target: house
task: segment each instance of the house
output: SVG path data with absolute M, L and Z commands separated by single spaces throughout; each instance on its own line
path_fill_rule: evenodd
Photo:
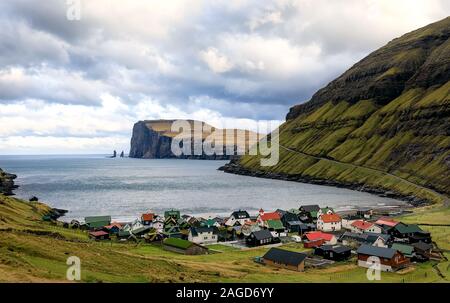
M 260 226 L 264 228 L 268 228 L 268 220 L 280 220 L 281 218 L 278 212 L 270 212 L 266 213 L 263 209 L 260 209 L 257 219 L 257 221 Z
M 104 231 L 91 231 L 90 233 L 89 231 L 89 236 L 91 239 L 100 240 L 110 240 L 109 233 L 108 233 Z
M 341 218 L 339 215 L 335 214 L 323 214 L 318 218 L 317 223 L 317 229 L 323 231 L 337 231 L 341 230 L 342 227 L 341 222 Z
M 299 225 L 299 229 L 298 234 L 301 235 L 302 235 L 307 232 L 316 231 L 316 225 L 312 223 L 302 223 Z
M 189 231 L 188 240 L 195 243 L 200 244 L 218 243 L 218 231 L 217 227 L 191 227 Z
M 382 228 L 379 226 L 373 223 L 361 220 L 356 220 L 350 225 L 350 229 L 352 232 L 359 233 L 363 233 L 367 232 L 374 233 L 382 233 Z
M 248 221 L 243 225 L 242 225 L 241 229 L 241 233 L 245 236 L 247 237 L 253 232 L 261 230 L 261 227 L 256 223 L 258 222 L 252 221 Z
M 262 258 L 263 263 L 267 265 L 296 271 L 304 271 L 305 265 L 305 260 L 307 256 L 306 254 L 286 250 L 277 248 L 271 248 Z
M 120 230 L 117 234 L 117 238 L 120 240 L 126 240 L 130 238 L 131 237 L 131 233 L 130 231 Z
M 289 221 L 285 223 L 285 227 L 289 232 L 293 232 L 300 233 L 301 229 L 301 227 L 305 225 L 305 224 L 298 220 L 296 221 Z
M 406 257 L 411 259 L 412 258 L 415 256 L 414 248 L 413 246 L 401 243 L 393 243 L 391 247 L 391 249 L 393 249 L 399 251 Z
M 152 226 L 156 231 L 161 232 L 164 230 L 164 221 L 158 216 L 159 217 L 155 217 L 157 218 L 153 220 L 152 225 Z
M 284 212 L 283 215 L 280 215 L 283 225 L 287 228 L 288 221 L 289 222 L 295 222 L 295 221 L 299 222 L 299 219 L 297 215 L 293 213 L 289 212 Z M 280 214 L 280 213 L 278 210 L 277 212 Z
M 371 218 L 373 214 L 373 209 L 371 208 L 365 207 L 362 207 L 358 208 L 356 213 L 357 215 L 358 216 L 362 218 L 369 219 Z
M 385 234 L 380 234 L 366 233 L 362 234 L 360 233 L 346 232 L 339 237 L 339 241 L 344 245 L 356 248 L 363 244 L 380 247 L 387 247 L 390 242 L 390 236 Z
M 98 229 L 102 229 L 103 227 L 111 224 L 111 216 L 92 216 L 88 217 L 85 217 L 85 222 L 87 226 L 90 230 Z
M 154 219 L 155 215 L 154 213 L 145 213 L 141 215 L 141 222 L 142 224 L 147 226 L 151 225 Z
M 354 215 L 347 215 L 343 217 L 342 218 L 341 222 L 342 228 L 350 230 L 352 229 L 351 224 L 356 221 L 361 219 L 360 216 Z
M 239 211 L 234 211 L 230 216 L 225 222 L 224 224 L 228 226 L 232 226 L 236 225 L 237 222 L 242 226 L 245 222 L 250 221 L 250 216 L 247 211 L 243 210 L 237 210 Z
M 332 234 L 325 233 L 320 231 L 316 231 L 312 232 L 306 232 L 303 237 L 304 247 L 307 248 L 314 248 L 320 246 L 324 244 L 335 245 L 337 242 L 337 237 Z
M 145 242 L 151 243 L 154 242 L 159 242 L 163 240 L 164 239 L 163 235 L 158 232 L 154 229 L 151 229 L 149 232 L 144 235 Z
M 379 247 L 367 245 L 362 245 L 357 249 L 358 259 L 358 266 L 367 268 L 371 268 L 375 262 L 375 260 L 379 260 L 380 264 L 380 270 L 385 271 L 394 271 L 398 269 L 406 266 L 409 264 L 409 260 L 400 252 L 396 250 L 389 248 Z
M 346 246 L 340 245 L 324 245 L 317 247 L 313 250 L 315 255 L 321 256 L 326 259 L 337 261 L 343 261 L 349 259 L 351 256 L 351 248 Z
M 208 248 L 198 244 L 189 241 L 176 238 L 168 238 L 163 240 L 163 249 L 174 252 L 187 255 L 196 255 L 207 254 L 208 252 Z
M 169 209 L 171 210 L 168 210 L 164 212 L 164 216 L 165 220 L 169 218 L 171 218 L 175 219 L 176 222 L 181 217 L 180 215 L 180 211 L 173 209 Z
M 417 242 L 412 244 L 413 248 L 414 247 L 415 256 L 414 261 L 419 261 L 421 262 L 429 260 L 432 252 L 433 246 L 434 245 L 430 244 L 422 242 Z
M 136 220 L 125 225 L 122 229 L 122 230 L 126 231 L 130 231 L 130 232 L 134 230 L 139 229 L 145 226 L 141 223 L 141 221 L 136 219 Z
M 304 215 L 310 219 L 308 220 L 313 220 L 317 219 L 317 213 L 318 213 L 320 209 L 319 205 L 302 205 L 304 206 L 300 206 L 299 210 L 301 215 Z
M 253 232 L 246 238 L 246 241 L 247 245 L 252 246 L 257 246 L 270 244 L 274 243 L 278 243 L 280 241 L 279 238 L 274 237 L 270 231 L 266 229 L 261 230 Z
M 104 227 L 104 231 L 105 231 L 111 234 L 117 234 L 122 228 L 122 224 L 115 222 L 112 223 Z
M 222 225 L 219 222 L 214 219 L 211 218 L 206 220 L 202 222 L 201 222 L 200 226 L 203 227 L 219 227 Z
M 399 222 L 396 221 L 388 217 L 381 217 L 374 223 L 376 224 L 382 228 L 386 232 L 390 232 Z
M 333 208 L 331 208 L 327 206 L 328 207 L 322 208 L 320 208 L 317 212 L 317 218 L 318 218 L 322 215 L 326 214 L 330 215 L 335 213 Z
M 427 243 L 431 243 L 431 237 L 430 233 L 422 230 L 418 225 L 414 224 L 408 224 L 400 223 L 394 226 L 390 231 L 390 234 L 395 238 L 401 241 L 411 243 L 419 242 L 421 241 Z
M 152 229 L 150 226 L 144 226 L 130 230 L 131 234 L 138 238 L 141 238 Z
M 281 220 L 267 220 L 267 229 L 268 227 L 269 231 L 274 232 L 274 236 L 286 236 L 285 229 L 285 228 L 282 223 Z

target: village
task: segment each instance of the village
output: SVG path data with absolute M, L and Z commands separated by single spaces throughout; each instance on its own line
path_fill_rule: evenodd
M 333 208 L 316 205 L 303 205 L 296 209 L 284 210 L 278 209 L 272 212 L 267 212 L 262 209 L 253 217 L 245 210 L 235 210 L 227 217 L 202 218 L 182 214 L 176 209 L 166 210 L 162 216 L 152 212 L 143 213 L 138 219 L 131 222 L 111 222 L 111 216 L 89 216 L 82 222 L 75 220 L 63 223 L 64 228 L 85 230 L 93 241 L 116 241 L 120 243 L 134 242 L 161 246 L 163 250 L 186 255 L 199 255 L 216 253 L 212 246 L 220 244 L 244 250 L 262 246 L 270 248 L 264 255 L 254 258 L 253 262 L 276 268 L 283 268 L 295 271 L 304 271 L 311 267 L 319 268 L 329 266 L 337 262 L 355 262 L 358 266 L 368 268 L 373 266 L 373 260 L 377 260 L 380 271 L 393 272 L 408 268 L 411 264 L 426 262 L 430 260 L 439 261 L 443 258 L 442 252 L 432 240 L 432 235 L 415 224 L 406 224 L 396 220 L 392 213 L 370 208 L 359 208 L 351 212 L 337 213 Z M 303 246 L 304 250 L 299 252 L 283 249 L 282 245 L 293 243 Z M 47 214 L 43 219 L 47 221 L 55 220 Z

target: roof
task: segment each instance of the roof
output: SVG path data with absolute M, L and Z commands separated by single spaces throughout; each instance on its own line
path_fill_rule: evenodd
M 153 221 L 154 215 L 153 213 L 145 213 L 144 215 L 143 213 L 141 217 L 142 221 Z
M 166 245 L 182 249 L 187 249 L 193 245 L 194 245 L 194 243 L 186 240 L 170 237 L 172 238 L 166 238 L 163 242 L 164 245 Z
M 204 226 L 206 227 L 191 227 L 191 229 L 190 230 L 193 236 L 198 236 L 198 234 L 205 233 L 209 233 L 218 234 L 218 230 L 217 227 L 208 227 Z
M 108 233 L 104 231 L 93 231 L 95 232 L 90 232 L 89 234 L 96 237 L 101 236 L 109 235 L 108 234 Z
M 406 255 L 412 255 L 413 251 L 414 251 L 414 247 L 410 245 L 398 243 L 393 243 L 391 247 L 392 249 L 397 250 L 401 252 Z
M 299 219 L 297 215 L 293 213 L 289 212 L 285 212 L 282 216 L 283 221 L 287 222 L 290 221 L 298 221 Z
M 321 249 L 325 251 L 332 251 L 336 253 L 342 253 L 346 252 L 351 251 L 351 248 L 343 245 L 323 245 L 318 248 Z
M 297 266 L 302 263 L 306 259 L 307 255 L 302 253 L 295 252 L 277 248 L 271 248 L 263 257 L 263 259 L 265 259 L 273 261 L 277 263 L 285 264 L 290 265 Z
M 410 233 L 422 232 L 423 231 L 418 225 L 414 224 L 405 224 L 401 223 L 403 224 L 397 224 L 395 227 L 395 229 L 399 232 L 403 234 Z
M 396 226 L 399 222 L 396 221 L 392 219 L 385 217 L 380 217 L 375 223 L 375 224 L 380 225 L 384 225 L 392 227 Z
M 320 209 L 319 205 L 304 205 L 299 207 L 304 210 L 306 212 L 311 212 L 313 211 L 318 212 Z
M 433 245 L 431 244 L 426 243 L 421 241 L 417 242 L 412 244 L 413 247 L 423 251 L 429 250 L 433 248 Z
M 232 216 L 236 219 L 243 219 L 250 218 L 250 217 L 247 211 L 243 210 L 237 210 L 239 211 L 235 211 L 230 215 Z
M 85 217 L 85 222 L 86 224 L 90 224 L 94 222 L 106 222 L 104 221 L 110 222 L 111 220 L 111 216 L 88 216 L 90 217 Z
M 275 212 L 268 212 L 270 213 L 265 213 L 260 216 L 261 220 L 265 221 L 270 220 L 280 220 L 280 216 L 279 213 Z
M 321 213 L 327 213 L 330 209 L 333 213 L 334 211 L 334 209 L 330 207 L 327 207 L 319 209 L 323 212 Z
M 136 234 L 138 234 L 146 231 L 151 229 L 152 228 L 148 226 L 145 226 L 141 227 L 131 230 L 131 233 Z
M 320 218 L 324 223 L 339 222 L 341 221 L 341 217 L 339 215 L 335 214 L 324 214 L 320 216 Z
M 109 225 L 105 226 L 105 228 L 110 229 L 114 227 L 116 227 L 120 229 L 122 228 L 122 224 L 121 224 L 117 222 L 114 222 Z
M 363 244 L 358 248 L 357 253 L 371 256 L 375 256 L 385 258 L 391 259 L 396 253 L 396 250 L 389 248 L 379 247 Z
M 366 221 L 360 220 L 356 220 L 351 224 L 352 226 L 362 230 L 364 230 L 368 229 L 374 225 L 375 224 Z
M 279 220 L 269 220 L 267 221 L 268 225 L 269 228 L 278 229 L 284 229 L 284 227 L 281 221 Z
M 253 233 L 254 237 L 255 235 L 256 240 L 261 240 L 265 239 L 272 238 L 272 235 L 269 230 L 265 229 L 257 231 L 255 231 Z
M 324 233 L 320 231 L 315 231 L 313 232 L 306 232 L 305 234 L 306 238 L 310 241 L 313 241 L 322 239 L 326 241 L 330 241 L 335 236 L 332 234 Z

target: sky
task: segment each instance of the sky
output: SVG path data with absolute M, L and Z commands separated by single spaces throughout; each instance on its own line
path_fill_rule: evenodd
M 279 0 L 270 1 L 218 0 L 165 1 L 119 0 L 3 0 L 0 4 L 0 154 L 70 154 L 109 153 L 114 149 L 128 152 L 133 124 L 142 119 L 198 119 L 219 127 L 234 127 L 255 130 L 269 122 L 272 128 L 282 123 L 290 106 L 306 101 L 318 90 L 368 54 L 398 36 L 446 17 L 450 11 L 450 2 L 446 0 Z

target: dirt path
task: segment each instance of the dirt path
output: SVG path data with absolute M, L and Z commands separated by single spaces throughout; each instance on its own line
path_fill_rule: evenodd
M 403 178 L 381 170 L 373 168 L 362 166 L 357 165 L 336 160 L 326 158 L 312 155 L 295 150 L 284 146 L 279 143 L 280 148 L 284 149 L 284 150 L 305 156 L 313 158 L 319 160 L 325 160 L 334 163 L 343 165 L 347 165 L 353 168 L 360 168 L 370 170 L 375 172 L 384 174 L 391 177 L 408 184 L 430 192 L 442 198 L 444 207 L 450 206 L 450 199 L 447 197 L 433 190 L 417 184 L 411 182 Z

